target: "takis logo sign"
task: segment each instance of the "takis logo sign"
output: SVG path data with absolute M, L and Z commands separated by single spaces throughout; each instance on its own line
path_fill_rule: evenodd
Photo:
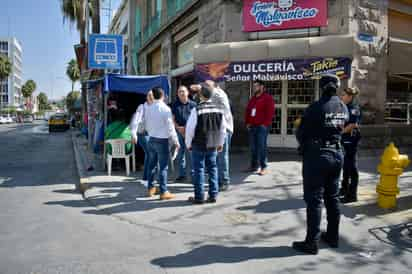
M 303 28 L 327 25 L 327 0 L 278 0 L 274 1 L 262 0 L 258 1 L 250 0 L 245 0 L 243 8 L 243 30 L 247 31 L 278 30 L 282 29 Z
M 276 25 L 280 26 L 286 21 L 297 20 L 301 20 L 311 18 L 315 18 L 319 14 L 319 10 L 316 8 L 302 8 L 296 5 L 294 1 L 290 0 L 279 0 L 278 3 L 274 2 L 255 2 L 250 12 L 256 19 L 256 23 L 267 27 L 271 25 Z

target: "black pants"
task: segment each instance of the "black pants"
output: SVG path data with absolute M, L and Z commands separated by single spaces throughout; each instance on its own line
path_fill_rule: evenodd
M 345 194 L 349 198 L 357 198 L 357 191 L 359 180 L 359 175 L 357 159 L 357 144 L 353 143 L 344 143 L 344 160 L 343 173 L 342 188 Z
M 307 230 L 306 241 L 311 242 L 315 242 L 319 241 L 320 235 L 320 228 L 322 208 L 322 198 L 327 212 L 327 230 L 328 238 L 332 240 L 338 240 L 340 216 L 339 199 L 339 180 L 343 162 L 343 154 L 341 150 L 333 149 L 327 149 L 315 149 L 304 152 L 303 167 L 303 175 L 304 199 L 307 205 Z

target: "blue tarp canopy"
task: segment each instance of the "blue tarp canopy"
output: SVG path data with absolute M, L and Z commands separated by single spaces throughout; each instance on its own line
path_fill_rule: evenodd
M 167 96 L 169 94 L 170 88 L 168 77 L 165 75 L 153 75 L 143 76 L 125 75 L 113 74 L 109 74 L 105 76 L 105 81 L 104 90 L 107 94 L 107 92 L 126 92 L 131 93 L 146 94 L 150 90 L 155 87 L 161 87 L 164 91 Z

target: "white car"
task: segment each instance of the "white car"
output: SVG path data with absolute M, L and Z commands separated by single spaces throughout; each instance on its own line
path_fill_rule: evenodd
M 0 124 L 6 124 L 6 118 L 2 116 L 0 116 Z
M 6 123 L 10 124 L 14 122 L 13 121 L 12 117 L 8 116 L 6 118 L 5 116 Z

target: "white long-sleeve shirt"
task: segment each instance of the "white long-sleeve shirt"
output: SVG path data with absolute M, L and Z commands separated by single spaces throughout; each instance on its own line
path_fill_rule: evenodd
M 185 132 L 185 143 L 187 148 L 191 148 L 192 146 L 192 142 L 194 137 L 197 124 L 197 117 L 198 117 L 196 108 L 193 108 L 191 112 L 186 125 Z M 218 146 L 223 146 L 224 144 L 226 133 L 227 128 L 225 119 L 222 119 L 221 127 L 219 131 L 219 135 Z
M 153 104 L 146 106 L 145 111 L 144 118 L 145 128 L 147 132 L 150 137 L 166 139 L 170 139 L 174 144 L 178 144 L 178 140 L 176 132 L 173 121 L 171 109 L 161 100 L 155 100 Z
M 133 138 L 137 139 L 137 131 L 139 123 L 142 121 L 145 109 L 148 105 L 146 101 L 144 104 L 140 104 L 133 115 L 131 119 L 129 127 L 130 127 L 132 136 Z
M 227 95 L 222 89 L 218 87 L 219 88 L 214 88 L 211 100 L 216 104 L 222 107 L 224 111 L 223 115 L 226 123 L 226 129 L 232 133 L 233 135 L 234 129 L 233 115 L 232 115 L 228 96 Z

